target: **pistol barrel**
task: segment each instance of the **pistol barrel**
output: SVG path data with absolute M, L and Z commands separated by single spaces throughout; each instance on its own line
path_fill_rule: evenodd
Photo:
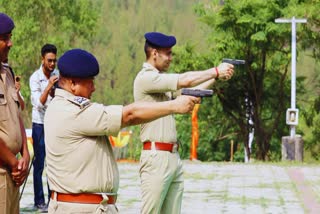
M 225 58 L 221 61 L 223 62 L 235 65 L 245 64 L 245 60 L 233 59 Z
M 212 97 L 213 95 L 213 90 L 196 89 L 184 88 L 183 88 L 181 92 L 182 95 L 186 95 L 198 97 Z

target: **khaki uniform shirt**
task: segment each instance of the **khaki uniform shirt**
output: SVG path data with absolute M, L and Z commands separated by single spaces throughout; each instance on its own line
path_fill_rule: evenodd
M 19 103 L 12 74 L 8 68 L 6 68 L 0 64 L 1 68 L 0 83 L 0 138 L 5 142 L 8 147 L 12 152 L 12 153 L 16 154 L 21 151 L 22 143 L 22 135 L 20 127 L 19 114 L 20 114 L 19 109 Z
M 47 172 L 50 189 L 60 193 L 79 193 L 83 192 L 92 193 L 116 193 L 119 185 L 119 174 L 116 161 L 110 144 L 107 140 L 107 135 L 117 135 L 121 127 L 122 111 L 123 106 L 106 106 L 96 103 L 92 103 L 86 98 L 75 96 L 64 90 L 57 88 L 55 94 L 54 98 L 49 105 L 45 113 L 44 124 L 46 148 L 46 152 Z
M 134 97 L 135 101 L 141 101 L 158 102 L 171 100 L 174 97 L 172 92 L 176 92 L 178 83 L 179 74 L 174 74 L 160 73 L 158 70 L 148 63 L 144 63 L 141 71 L 137 75 L 134 82 Z M 169 115 L 150 122 L 141 125 L 141 130 L 140 137 L 142 142 L 148 141 L 165 142 L 177 142 L 176 130 L 176 126 L 175 122 L 174 115 Z

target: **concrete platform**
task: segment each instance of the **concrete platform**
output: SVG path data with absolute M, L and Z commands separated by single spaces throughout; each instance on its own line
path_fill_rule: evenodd
M 251 163 L 247 164 L 243 163 L 231 163 L 187 161 L 184 161 L 185 179 L 185 187 L 182 210 L 182 214 L 207 214 L 218 213 L 253 214 L 266 213 L 275 214 L 291 214 L 320 213 L 320 166 L 291 163 L 278 163 L 269 164 Z M 141 196 L 140 192 L 139 167 L 138 163 L 118 163 L 120 172 L 120 189 L 117 203 L 120 213 L 129 214 L 136 214 L 140 213 Z M 36 213 L 33 209 L 33 195 L 32 176 L 30 175 L 22 197 L 20 206 L 21 213 Z M 46 183 L 45 175 L 42 182 Z

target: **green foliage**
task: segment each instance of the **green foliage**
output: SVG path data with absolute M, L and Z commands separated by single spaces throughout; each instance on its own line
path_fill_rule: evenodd
M 280 160 L 280 138 L 288 132 L 288 128 L 285 124 L 285 111 L 289 106 L 290 73 L 291 49 L 290 45 L 291 29 L 289 24 L 278 24 L 273 21 L 281 17 L 289 18 L 293 16 L 308 19 L 308 24 L 297 24 L 298 55 L 300 59 L 307 54 L 312 60 L 320 57 L 319 43 L 320 39 L 319 28 L 320 24 L 319 1 L 315 0 L 224 0 L 201 1 L 195 0 L 157 0 L 153 1 L 141 0 L 43 0 L 12 0 L 8 1 L 0 0 L 1 9 L 15 20 L 16 27 L 13 32 L 13 47 L 10 53 L 9 60 L 17 75 L 22 75 L 22 93 L 26 99 L 27 110 L 23 112 L 26 127 L 30 127 L 31 115 L 29 77 L 40 65 L 40 49 L 44 43 L 55 43 L 58 48 L 58 56 L 70 48 L 81 48 L 89 50 L 98 58 L 100 65 L 100 73 L 95 82 L 97 88 L 92 100 L 107 104 L 127 104 L 133 101 L 132 92 L 133 81 L 145 58 L 143 50 L 145 31 L 159 31 L 177 36 L 178 43 L 174 48 L 174 61 L 171 70 L 175 72 L 204 69 L 219 64 L 224 57 L 246 59 L 247 65 L 237 67 L 234 77 L 229 82 L 220 82 L 214 86 L 215 97 L 203 99 L 199 112 L 199 139 L 198 156 L 200 160 L 230 160 L 230 140 L 235 142 L 234 160 L 243 160 L 243 147 L 247 139 L 246 103 L 244 98 L 248 97 L 254 106 L 255 136 L 252 155 L 259 159 Z M 298 106 L 306 124 L 298 130 L 306 134 L 305 146 L 312 151 L 312 156 L 319 159 L 319 113 L 318 109 L 319 83 L 319 66 L 314 66 L 314 62 L 305 61 L 297 70 L 304 75 L 297 79 L 297 94 Z M 182 144 L 182 158 L 188 158 L 190 153 L 191 119 L 189 115 L 177 115 L 178 136 Z M 131 158 L 138 159 L 141 146 L 138 135 L 138 125 L 134 129 L 133 145 L 129 152 Z
M 214 161 L 230 160 L 230 141 L 236 133 L 236 129 L 230 124 L 230 120 L 223 112 L 222 106 L 216 96 L 212 98 L 205 98 L 203 99 L 198 112 L 199 140 L 198 148 L 197 152 L 199 160 L 211 161 L 216 160 Z M 195 52 L 195 46 L 187 42 L 186 45 L 174 48 L 174 60 L 170 70 L 177 72 L 177 73 L 189 70 L 197 70 L 205 69 L 213 65 L 213 54 L 200 54 Z M 178 138 L 182 146 L 180 154 L 182 158 L 189 158 L 190 154 L 191 134 L 191 117 L 188 115 L 176 115 Z M 225 133 L 230 133 L 226 135 Z
M 58 56 L 70 48 L 79 47 L 91 49 L 90 41 L 95 33 L 97 21 L 99 13 L 99 2 L 95 1 L 81 0 L 74 1 L 56 0 L 47 1 L 31 0 L 22 1 L 14 0 L 8 1 L 0 0 L 0 5 L 2 5 L 2 11 L 12 17 L 15 23 L 15 28 L 13 31 L 13 46 L 10 52 L 9 61 L 16 74 L 22 76 L 21 80 L 22 86 L 22 93 L 25 99 L 27 109 L 23 113 L 26 127 L 30 127 L 31 115 L 30 95 L 29 82 L 29 78 L 34 71 L 40 67 L 41 61 L 41 55 L 40 51 L 42 46 L 46 43 L 52 43 L 56 45 L 58 49 Z
M 311 104 L 307 105 L 308 107 L 307 108 L 302 110 L 301 113 L 304 118 L 310 134 L 305 137 L 305 142 L 304 144 L 306 148 L 310 153 L 311 157 L 317 160 L 320 160 L 320 132 L 318 127 L 320 126 L 320 100 L 318 96 L 314 101 L 310 102 Z
M 110 0 L 104 0 L 102 6 L 102 11 L 108 11 L 102 13 L 99 23 L 101 27 L 97 29 L 97 33 L 94 39 L 95 45 L 95 51 L 99 60 L 101 68 L 101 72 L 96 82 L 100 87 L 96 87 L 94 98 L 104 103 L 127 104 L 133 101 L 133 82 L 135 77 L 138 72 L 142 68 L 142 64 L 145 60 L 144 45 L 144 33 L 151 31 L 159 31 L 177 36 L 178 44 L 182 44 L 186 41 L 191 39 L 195 41 L 200 40 L 202 35 L 200 31 L 193 32 L 199 28 L 196 24 L 196 18 L 192 10 L 192 4 L 197 1 L 169 0 L 158 0 L 152 1 L 144 0 L 126 1 Z
M 135 127 L 130 127 L 130 129 L 132 132 L 131 140 L 130 140 L 128 145 L 127 148 L 127 153 L 126 158 L 130 160 L 139 160 L 142 148 L 142 144 L 140 138 L 140 127 L 138 126 L 133 126 Z
M 246 145 L 248 133 L 247 124 L 246 111 L 248 111 L 248 103 L 252 104 L 253 117 L 255 133 L 255 142 L 257 145 L 255 153 L 256 158 L 263 160 L 271 158 L 279 159 L 279 139 L 285 134 L 284 113 L 289 105 L 290 83 L 287 77 L 291 57 L 290 50 L 291 27 L 287 25 L 274 23 L 275 18 L 291 16 L 293 12 L 296 16 L 304 16 L 305 12 L 312 6 L 310 1 L 275 1 L 245 0 L 241 1 L 225 0 L 222 5 L 220 1 L 213 1 L 211 3 L 200 4 L 196 7 L 196 11 L 202 21 L 212 28 L 212 33 L 208 36 L 209 46 L 214 52 L 216 59 L 220 59 L 224 57 L 245 59 L 247 63 L 245 66 L 236 68 L 236 73 L 230 82 L 217 84 L 215 88 L 223 107 L 223 114 L 228 115 L 233 121 L 233 126 L 237 127 L 239 135 L 237 136 L 236 141 L 241 141 Z M 303 32 L 301 27 L 297 29 L 298 41 L 298 48 L 314 47 L 313 43 L 307 43 L 311 37 L 302 37 L 305 31 L 312 32 L 316 30 L 309 26 L 303 26 Z M 297 78 L 298 92 L 303 92 L 303 78 Z

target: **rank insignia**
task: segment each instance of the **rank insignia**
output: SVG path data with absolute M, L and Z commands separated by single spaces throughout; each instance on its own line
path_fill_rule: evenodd
M 86 98 L 78 96 L 75 96 L 74 98 L 74 102 L 78 104 L 79 105 L 81 109 L 90 104 L 90 100 Z

